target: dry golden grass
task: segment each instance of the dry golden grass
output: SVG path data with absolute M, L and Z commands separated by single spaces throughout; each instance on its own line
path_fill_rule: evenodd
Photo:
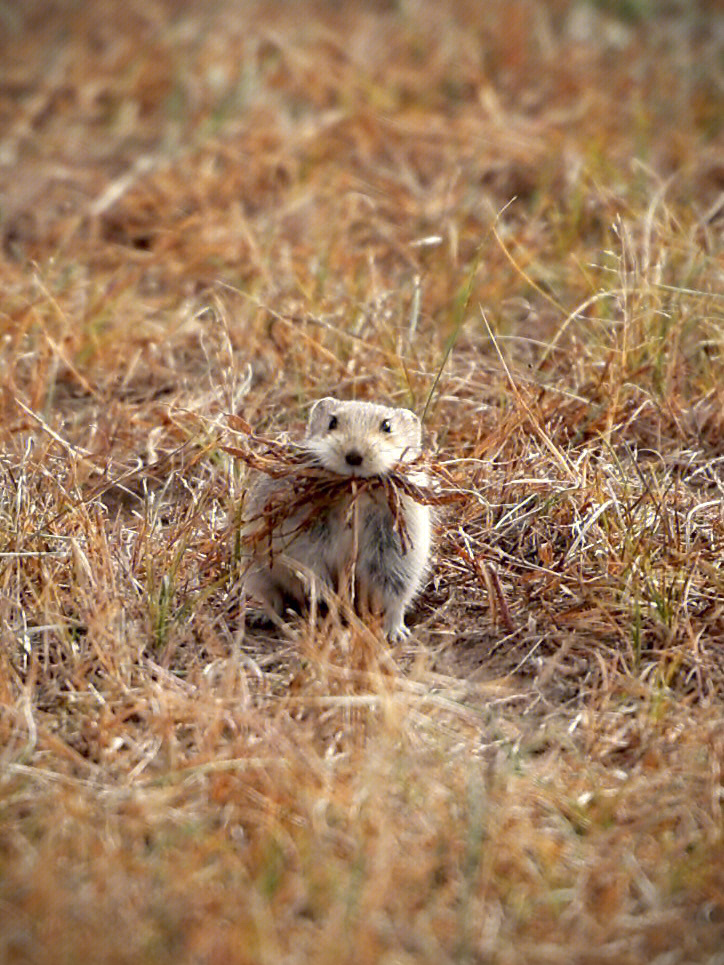
M 0 4 L 0 635 L 0 961 L 11 963 L 491 963 L 722 963 L 723 938 L 724 562 L 724 22 L 717 4 L 636 0 L 352 3 L 48 3 Z M 434 572 L 411 616 L 412 639 L 392 650 L 362 621 L 301 620 L 284 631 L 256 627 L 240 607 L 238 526 L 247 470 L 222 448 L 238 446 L 229 413 L 271 438 L 300 432 L 309 402 L 328 393 L 425 408 L 430 450 L 468 497 L 440 511 Z

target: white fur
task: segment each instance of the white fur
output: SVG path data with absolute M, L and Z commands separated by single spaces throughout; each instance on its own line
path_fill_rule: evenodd
M 250 548 L 251 560 L 245 586 L 247 592 L 260 600 L 268 612 L 282 617 L 288 599 L 301 606 L 312 592 L 318 592 L 321 584 L 338 593 L 352 575 L 357 612 L 382 614 L 386 635 L 393 640 L 405 636 L 404 613 L 420 587 L 428 561 L 431 539 L 431 509 L 401 494 L 401 510 L 406 530 L 406 550 L 403 554 L 399 536 L 394 530 L 393 517 L 383 490 L 361 494 L 350 512 L 351 496 L 346 495 L 319 510 L 310 525 L 299 531 L 309 512 L 308 506 L 278 527 L 272 535 L 271 563 L 267 541 Z M 332 473 L 360 478 L 382 475 L 399 463 L 412 460 L 420 452 L 421 428 L 418 417 L 410 411 L 362 402 L 347 402 L 326 398 L 316 402 L 311 411 L 303 444 L 314 461 Z M 259 524 L 258 517 L 271 495 L 288 488 L 289 482 L 257 474 L 249 493 L 244 534 L 250 537 Z M 425 483 L 424 474 L 414 473 L 415 482 Z

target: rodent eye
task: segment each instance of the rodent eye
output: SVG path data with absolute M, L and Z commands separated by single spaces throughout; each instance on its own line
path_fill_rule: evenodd
M 380 425 L 380 431 L 387 433 L 391 433 L 392 429 L 391 423 L 389 419 L 384 419 Z
M 337 428 L 338 424 L 338 419 L 336 415 L 331 415 L 328 425 L 328 430 L 331 431 Z

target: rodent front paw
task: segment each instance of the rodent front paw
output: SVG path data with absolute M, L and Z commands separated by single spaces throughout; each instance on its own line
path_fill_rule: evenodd
M 386 628 L 386 636 L 389 642 L 394 644 L 402 641 L 410 636 L 410 631 L 403 622 L 398 622 Z

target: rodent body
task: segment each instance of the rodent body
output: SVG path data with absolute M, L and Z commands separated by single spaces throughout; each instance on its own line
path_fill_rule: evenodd
M 315 583 L 342 593 L 349 577 L 358 613 L 382 614 L 385 633 L 392 640 L 405 636 L 404 613 L 421 584 L 427 566 L 431 540 L 431 509 L 400 492 L 399 503 L 403 539 L 383 488 L 369 487 L 355 496 L 346 487 L 321 506 L 315 504 L 311 519 L 308 507 L 285 519 L 271 534 L 271 547 L 267 540 L 250 546 L 251 560 L 245 583 L 246 591 L 260 600 L 267 611 L 282 617 L 288 604 L 302 607 Z M 312 463 L 335 475 L 363 479 L 384 475 L 398 464 L 412 461 L 420 452 L 422 426 L 412 411 L 367 403 L 322 399 L 312 407 L 303 444 Z M 246 519 L 258 521 L 271 500 L 284 499 L 291 482 L 259 474 L 249 491 Z M 423 473 L 405 474 L 416 483 L 426 482 Z M 248 523 L 242 533 L 253 535 L 255 522 Z

